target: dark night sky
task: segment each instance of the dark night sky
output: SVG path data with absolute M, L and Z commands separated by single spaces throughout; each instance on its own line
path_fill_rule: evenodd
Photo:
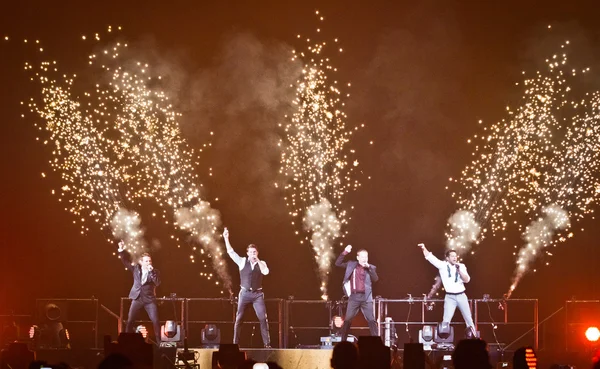
M 247 243 L 256 243 L 273 273 L 264 282 L 268 297 L 318 298 L 318 277 L 313 272 L 312 251 L 294 236 L 282 194 L 271 188 L 278 172 L 277 122 L 282 121 L 286 103 L 280 99 L 274 107 L 255 97 L 252 81 L 267 78 L 286 81 L 274 72 L 292 47 L 297 47 L 296 34 L 311 35 L 315 27 L 314 9 L 318 9 L 327 17 L 323 29 L 326 36 L 339 37 L 346 52 L 333 62 L 340 70 L 340 80 L 352 82 L 346 111 L 351 125 L 367 124 L 354 138 L 363 186 L 347 198 L 347 204 L 354 205 L 347 243 L 370 250 L 370 261 L 379 267 L 381 279 L 375 294 L 396 298 L 427 292 L 435 272 L 415 246 L 421 240 L 438 254 L 443 250 L 445 221 L 456 208 L 445 188 L 448 177 L 457 176 L 470 158 L 466 139 L 477 132 L 477 121 L 493 122 L 501 119 L 506 105 L 517 102 L 521 69 L 533 70 L 546 54 L 546 25 L 554 24 L 553 40 L 570 39 L 590 53 L 588 63 L 594 69 L 600 62 L 590 51 L 599 45 L 597 20 L 598 8 L 594 1 L 510 1 L 391 1 L 345 2 L 227 1 L 168 2 L 164 1 L 40 2 L 12 2 L 3 5 L 0 15 L 0 36 L 40 38 L 51 56 L 76 72 L 89 49 L 80 49 L 79 35 L 104 30 L 108 24 L 124 26 L 123 37 L 136 50 L 173 79 L 171 94 L 180 97 L 183 131 L 192 146 L 202 144 L 209 129 L 215 131 L 214 148 L 201 158 L 201 177 L 212 167 L 215 176 L 203 180 L 209 197 L 221 199 L 215 204 L 231 232 L 233 245 L 241 252 Z M 125 296 L 132 283 L 99 230 L 83 236 L 71 218 L 49 192 L 60 184 L 55 174 L 43 180 L 39 173 L 48 171 L 48 151 L 36 141 L 32 115 L 22 110 L 18 103 L 36 93 L 20 68 L 27 55 L 23 48 L 15 42 L 0 44 L 1 179 L 0 263 L 0 312 L 29 312 L 36 297 L 99 297 L 104 304 L 116 310 L 119 296 Z M 599 297 L 600 255 L 595 248 L 598 233 L 594 220 L 587 220 L 575 238 L 557 248 L 550 265 L 525 278 L 514 298 L 540 298 L 542 313 L 556 309 L 569 297 Z M 468 291 L 472 298 L 488 293 L 498 297 L 508 288 L 513 268 L 512 244 L 520 244 L 519 234 L 507 233 L 508 241 L 500 242 L 501 237 L 488 237 L 466 261 L 473 278 Z M 175 250 L 164 230 L 149 224 L 149 234 L 163 245 L 154 255 L 155 263 L 163 272 L 164 283 L 158 293 L 200 297 L 219 296 L 218 290 L 198 276 L 198 267 L 189 263 L 187 251 Z M 330 280 L 331 297 L 340 298 L 341 272 L 335 271 Z

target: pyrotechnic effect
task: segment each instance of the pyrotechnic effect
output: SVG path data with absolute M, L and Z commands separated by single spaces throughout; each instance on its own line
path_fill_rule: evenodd
M 327 300 L 326 289 L 327 274 L 331 268 L 331 261 L 333 257 L 333 253 L 332 246 L 334 242 L 341 234 L 341 224 L 327 199 L 322 198 L 320 203 L 310 206 L 307 210 L 303 219 L 304 225 L 304 230 L 311 234 L 310 242 L 313 248 L 320 275 L 322 282 L 323 299 Z
M 515 110 L 507 107 L 507 117 L 499 122 L 483 128 L 484 133 L 468 140 L 469 143 L 477 141 L 472 155 L 475 159 L 462 171 L 460 179 L 455 180 L 462 188 L 453 194 L 460 208 L 473 214 L 474 220 L 483 227 L 478 242 L 491 230 L 493 234 L 507 229 L 510 224 L 515 224 L 522 232 L 522 226 L 514 218 L 524 216 L 531 219 L 539 213 L 540 207 L 551 203 L 546 200 L 543 187 L 546 179 L 554 174 L 553 170 L 557 165 L 560 140 L 565 134 L 565 118 L 572 116 L 571 91 L 572 78 L 578 73 L 573 70 L 568 70 L 566 52 L 547 60 L 548 69 L 537 73 L 532 77 L 524 80 L 522 101 Z M 567 47 L 568 41 L 562 48 Z
M 474 213 L 464 210 L 458 210 L 447 220 L 450 227 L 450 232 L 447 236 L 447 242 L 446 247 L 450 250 L 456 250 L 457 254 L 461 255 L 465 252 L 470 249 L 471 244 L 478 241 L 481 230 L 479 223 L 475 219 Z
M 463 188 L 453 194 L 462 210 L 473 214 L 473 220 L 483 226 L 481 236 L 470 241 L 478 243 L 490 229 L 493 235 L 513 225 L 522 233 L 527 243 L 518 253 L 517 266 L 511 287 L 507 295 L 511 294 L 536 257 L 543 253 L 551 255 L 548 246 L 563 242 L 574 234 L 567 233 L 571 226 L 570 220 L 578 221 L 593 211 L 592 206 L 599 193 L 599 134 L 598 93 L 588 94 L 579 90 L 584 84 L 578 77 L 583 76 L 589 69 L 578 70 L 568 66 L 566 50 L 569 42 L 561 45 L 562 53 L 554 55 L 546 60 L 546 69 L 525 80 L 521 104 L 514 110 L 507 108 L 508 118 L 483 129 L 485 133 L 467 142 L 478 141 L 473 153 L 474 159 L 464 170 L 458 182 Z M 450 243 L 461 244 L 453 239 L 465 222 L 450 224 L 450 230 L 447 234 Z
M 517 262 L 517 268 L 511 285 L 507 294 L 507 298 L 509 298 L 528 269 L 530 264 L 534 260 L 541 249 L 548 246 L 551 242 L 556 231 L 564 229 L 570 226 L 568 213 L 555 204 L 542 209 L 544 216 L 534 221 L 527 227 L 523 236 L 526 244 L 519 252 Z
M 280 172 L 289 179 L 284 188 L 287 193 L 285 200 L 293 219 L 292 224 L 298 226 L 303 225 L 308 234 L 300 242 L 309 241 L 315 252 L 315 257 L 321 276 L 321 291 L 323 299 L 328 299 L 327 290 L 327 276 L 329 272 L 333 250 L 333 244 L 338 237 L 342 237 L 347 233 L 340 228 L 348 223 L 349 217 L 342 205 L 346 194 L 359 186 L 358 181 L 352 179 L 353 168 L 358 165 L 358 161 L 350 159 L 355 152 L 348 147 L 353 130 L 345 124 L 346 115 L 342 110 L 344 104 L 341 99 L 342 94 L 335 79 L 337 69 L 333 67 L 329 58 L 324 56 L 328 43 L 311 43 L 311 39 L 306 39 L 307 49 L 301 52 L 294 52 L 293 60 L 301 60 L 304 65 L 301 78 L 296 82 L 295 112 L 285 125 L 285 135 L 280 144 L 282 151 Z M 343 52 L 335 39 L 334 46 L 338 53 Z M 323 17 L 316 11 L 317 17 L 323 22 Z
M 160 89 L 162 77 L 153 75 L 148 64 L 131 61 L 119 54 L 126 54 L 127 44 L 116 43 L 111 47 L 89 57 L 89 69 L 83 73 L 85 78 L 60 74 L 55 62 L 43 62 L 37 69 L 27 62 L 26 68 L 42 86 L 42 99 L 40 103 L 32 98 L 28 106 L 46 122 L 44 128 L 51 137 L 43 143 L 53 145 L 51 166 L 67 184 L 61 188 L 60 199 L 68 204 L 67 210 L 77 215 L 82 223 L 82 233 L 89 230 L 86 218 L 92 218 L 102 230 L 112 226 L 114 235 L 126 241 L 126 246 L 137 255 L 141 236 L 139 215 L 126 213 L 121 208 L 141 207 L 141 200 L 153 199 L 162 207 L 164 223 L 169 224 L 168 215 L 183 212 L 192 204 L 213 211 L 208 217 L 195 211 L 195 206 L 189 212 L 186 224 L 194 223 L 202 232 L 191 232 L 213 260 L 213 265 L 221 265 L 218 275 L 223 276 L 226 272 L 220 248 L 216 243 L 217 227 L 220 223 L 218 212 L 211 209 L 207 202 L 201 200 L 198 176 L 195 172 L 194 154 L 181 136 L 177 120 L 180 115 L 176 112 L 167 95 Z M 193 247 L 194 253 L 190 256 L 191 262 L 196 262 L 195 253 L 206 267 L 204 252 Z M 85 80 L 91 80 L 92 89 L 87 91 Z M 213 273 L 202 272 L 209 280 Z M 97 33 L 93 39 L 101 41 Z M 195 215 L 200 217 L 195 220 L 189 219 Z
M 175 214 L 176 221 L 180 228 L 187 231 L 198 240 L 211 255 L 213 266 L 219 277 L 223 282 L 224 287 L 231 293 L 231 278 L 227 270 L 226 264 L 223 260 L 223 252 L 216 232 L 221 224 L 219 212 L 211 208 L 209 203 L 201 200 L 199 203 L 190 208 L 183 207 L 177 210 Z M 204 249 L 200 251 L 204 254 Z M 209 280 L 212 277 L 208 276 Z
M 138 250 L 142 251 L 146 249 L 146 243 L 144 237 L 144 231 L 141 226 L 141 220 L 139 214 L 128 210 L 120 208 L 113 216 L 110 223 L 113 235 L 117 239 L 122 240 L 126 246 L 131 250 Z

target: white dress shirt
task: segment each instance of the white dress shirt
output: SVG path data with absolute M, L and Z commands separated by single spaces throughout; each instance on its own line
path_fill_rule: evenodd
M 246 261 L 247 257 L 241 257 L 232 249 L 228 250 L 227 249 L 228 254 L 232 259 L 238 266 L 239 270 L 241 270 L 244 268 Z M 269 270 L 267 266 L 264 271 L 262 269 L 261 272 L 264 275 L 269 275 Z M 250 262 L 251 266 L 251 269 L 254 270 L 254 267 L 259 263 L 257 262 L 254 263 Z M 266 262 L 262 261 L 264 262 L 266 267 L 266 263 Z
M 434 256 L 431 252 L 425 258 L 433 265 L 438 268 L 439 272 L 444 288 L 447 293 L 457 294 L 465 291 L 464 281 L 462 279 L 455 265 L 450 264 L 448 261 L 443 261 Z M 460 263 L 459 265 L 460 271 L 468 276 L 467 268 L 464 264 Z

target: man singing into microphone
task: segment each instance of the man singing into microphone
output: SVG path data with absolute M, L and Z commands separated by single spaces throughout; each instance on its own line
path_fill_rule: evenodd
M 357 252 L 357 261 L 350 261 L 344 262 L 345 256 L 351 252 L 352 246 L 348 245 L 338 257 L 335 263 L 336 266 L 345 268 L 345 274 L 343 282 L 343 289 L 348 299 L 347 309 L 343 325 L 340 332 L 342 341 L 345 341 L 353 319 L 360 309 L 368 323 L 371 336 L 378 336 L 378 327 L 374 315 L 374 310 L 372 292 L 372 282 L 376 282 L 379 278 L 376 271 L 376 267 L 368 263 L 368 252 L 362 249 Z
M 140 258 L 137 265 L 132 265 L 130 255 L 125 249 L 125 244 L 121 241 L 119 244 L 118 253 L 126 269 L 132 272 L 134 278 L 134 282 L 129 294 L 129 297 L 132 301 L 130 308 L 126 325 L 126 332 L 134 332 L 134 325 L 141 309 L 144 308 L 153 324 L 153 328 L 156 340 L 156 344 L 160 344 L 161 340 L 161 329 L 156 301 L 156 288 L 161 283 L 160 274 L 152 265 L 152 259 L 148 253 L 143 253 Z
M 253 244 L 247 245 L 247 257 L 241 257 L 235 252 L 230 243 L 228 230 L 225 228 L 223 234 L 228 254 L 238 266 L 240 271 L 241 289 L 238 298 L 238 305 L 234 330 L 234 335 L 233 344 L 239 344 L 240 336 L 244 313 L 247 305 L 252 304 L 256 313 L 260 326 L 263 343 L 265 348 L 270 348 L 270 337 L 263 291 L 262 286 L 262 276 L 269 274 L 269 269 L 264 261 L 258 259 L 258 252 L 257 247 Z
M 467 328 L 467 332 L 475 335 L 475 329 L 467 297 L 465 293 L 465 288 L 464 283 L 470 282 L 470 277 L 464 264 L 458 263 L 458 257 L 455 250 L 448 250 L 445 254 L 445 261 L 440 260 L 427 250 L 424 244 L 421 243 L 417 245 L 421 248 L 426 259 L 439 270 L 439 274 L 443 285 L 446 292 L 444 302 L 444 307 L 443 322 L 451 322 L 457 307 L 460 311 L 465 321 Z

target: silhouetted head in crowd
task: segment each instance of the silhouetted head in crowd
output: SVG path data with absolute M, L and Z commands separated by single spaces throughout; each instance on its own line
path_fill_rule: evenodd
M 99 364 L 98 369 L 128 369 L 133 368 L 133 364 L 131 360 L 123 354 L 117 353 L 112 353 L 104 358 Z
M 357 367 L 358 359 L 358 351 L 357 347 L 352 343 L 347 341 L 343 341 L 336 344 L 333 350 L 331 360 L 330 359 L 331 368 L 336 369 L 353 369 Z
M 459 342 L 452 356 L 452 359 L 455 369 L 491 369 L 491 366 L 486 342 L 479 339 L 466 339 Z

